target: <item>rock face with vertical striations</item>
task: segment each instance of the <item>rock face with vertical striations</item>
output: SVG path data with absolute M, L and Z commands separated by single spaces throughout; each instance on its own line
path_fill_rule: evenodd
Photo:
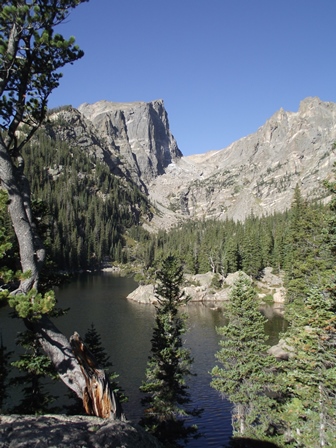
M 336 158 L 336 104 L 322 101 L 318 98 L 307 98 L 301 102 L 298 112 L 286 112 L 282 108 L 254 133 L 235 142 L 226 148 L 184 158 L 170 130 L 168 119 L 162 99 L 150 102 L 114 103 L 106 101 L 81 105 L 78 110 L 66 109 L 55 114 L 61 121 L 59 132 L 63 140 L 75 141 L 87 151 L 95 152 L 97 157 L 106 161 L 112 171 L 137 184 L 156 206 L 159 212 L 149 225 L 149 229 L 167 228 L 182 220 L 191 219 L 226 219 L 243 220 L 252 213 L 259 216 L 289 209 L 295 186 L 299 184 L 303 197 L 325 199 L 326 193 L 323 187 L 323 180 L 330 178 Z
M 147 185 L 154 179 L 164 173 L 167 166 L 181 157 L 182 155 L 173 136 L 170 131 L 167 113 L 161 99 L 152 102 L 118 103 L 103 101 L 92 104 L 85 103 L 79 107 L 79 111 L 94 125 L 100 136 L 105 138 L 109 150 L 120 159 L 121 167 L 131 178 L 134 182 L 143 187 L 147 192 Z
M 298 112 L 287 112 L 282 109 L 277 112 L 262 126 L 254 133 L 233 143 L 228 147 L 220 150 L 183 158 L 170 165 L 163 176 L 152 181 L 148 188 L 151 199 L 163 205 L 166 209 L 174 211 L 175 217 L 192 219 L 203 218 L 244 220 L 252 211 L 256 216 L 266 215 L 276 211 L 283 211 L 290 207 L 295 186 L 299 185 L 303 196 L 309 199 L 326 197 L 326 193 L 323 187 L 323 181 L 332 175 L 332 167 L 336 160 L 336 103 L 323 102 L 317 98 L 307 98 L 301 102 Z M 164 218 L 158 225 L 165 225 Z

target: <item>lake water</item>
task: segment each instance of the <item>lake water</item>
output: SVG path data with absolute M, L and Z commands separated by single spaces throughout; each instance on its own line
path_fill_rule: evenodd
M 56 324 L 68 338 L 76 331 L 83 336 L 93 322 L 101 337 L 103 345 L 113 364 L 113 368 L 119 375 L 119 382 L 130 400 L 122 406 L 128 419 L 137 422 L 142 412 L 140 402 L 142 395 L 138 389 L 144 379 L 147 360 L 150 353 L 152 333 L 156 309 L 150 305 L 145 305 L 126 300 L 126 296 L 138 286 L 132 278 L 118 277 L 108 273 L 95 274 L 79 276 L 74 280 L 56 290 L 58 305 L 63 308 L 70 307 L 70 311 L 64 316 L 55 320 Z M 193 371 L 197 376 L 190 378 L 189 383 L 192 405 L 204 409 L 202 416 L 195 420 L 203 437 L 188 444 L 189 448 L 218 447 L 225 446 L 231 435 L 231 405 L 209 386 L 212 377 L 208 373 L 215 364 L 214 354 L 218 349 L 219 338 L 214 327 L 225 324 L 225 319 L 221 309 L 213 309 L 211 305 L 194 304 L 187 305 L 189 331 L 186 335 L 186 345 L 191 351 L 194 358 Z M 16 320 L 8 319 L 8 309 L 0 309 L 0 326 L 5 346 L 11 348 L 11 342 L 15 337 L 16 332 L 24 327 Z M 277 342 L 279 331 L 284 330 L 284 319 L 269 307 L 265 313 L 269 319 L 265 329 L 270 338 L 270 345 Z M 63 395 L 67 388 L 58 385 L 58 392 Z

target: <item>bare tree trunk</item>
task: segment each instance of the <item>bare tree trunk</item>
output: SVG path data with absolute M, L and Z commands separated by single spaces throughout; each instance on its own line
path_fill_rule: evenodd
M 42 318 L 37 321 L 25 321 L 26 327 L 35 333 L 43 350 L 52 362 L 61 379 L 67 387 L 74 391 L 79 398 L 83 399 L 84 390 L 86 385 L 86 381 L 80 366 L 73 352 L 69 341 L 57 328 L 45 314 Z
M 121 418 L 121 408 L 111 389 L 104 372 L 96 368 L 89 368 L 87 363 L 89 358 L 84 356 L 78 356 L 79 351 L 75 343 L 77 358 L 75 357 L 70 344 L 66 337 L 59 331 L 45 314 L 41 319 L 34 321 L 25 320 L 26 326 L 35 333 L 44 351 L 52 362 L 62 381 L 82 399 L 86 413 L 106 418 Z M 11 294 L 27 293 L 33 288 L 38 289 L 39 274 L 45 260 L 45 252 L 42 242 L 37 233 L 32 217 L 30 202 L 30 191 L 29 184 L 23 173 L 23 158 L 17 158 L 18 166 L 14 165 L 7 149 L 0 139 L 0 173 L 1 185 L 7 190 L 9 198 L 8 209 L 19 246 L 21 266 L 26 278 L 22 279 L 18 288 Z M 84 349 L 81 354 L 86 354 Z
M 237 417 L 239 428 L 239 433 L 240 435 L 244 435 L 246 429 L 245 426 L 245 410 L 244 405 L 240 404 L 238 404 L 237 407 Z
M 74 353 L 80 365 L 85 378 L 86 385 L 84 390 L 83 399 L 84 410 L 90 415 L 95 415 L 103 418 L 124 419 L 119 401 L 112 390 L 107 376 L 104 370 L 99 368 L 93 355 L 85 346 L 78 333 L 75 332 L 73 336 L 70 337 L 70 342 Z
M 8 209 L 16 236 L 19 244 L 20 260 L 23 273 L 29 273 L 28 278 L 22 279 L 17 292 L 27 293 L 30 289 L 38 287 L 38 282 L 39 272 L 44 262 L 45 253 L 43 247 L 32 222 L 30 206 L 30 195 L 28 183 L 21 172 L 23 167 L 19 168 L 14 166 L 6 147 L 0 142 L 0 173 L 1 185 L 8 191 L 9 201 Z

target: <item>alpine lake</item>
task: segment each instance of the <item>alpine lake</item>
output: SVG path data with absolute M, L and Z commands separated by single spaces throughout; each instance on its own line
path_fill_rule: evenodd
M 122 405 L 128 420 L 137 423 L 142 413 L 141 399 L 143 395 L 138 389 L 144 379 L 147 362 L 150 352 L 155 313 L 155 306 L 141 304 L 126 299 L 127 295 L 137 287 L 137 283 L 130 277 L 123 277 L 105 272 L 93 274 L 82 274 L 77 276 L 68 283 L 55 289 L 58 305 L 62 308 L 69 308 L 68 312 L 54 321 L 58 328 L 69 338 L 76 330 L 82 337 L 93 323 L 101 338 L 102 343 L 113 365 L 112 369 L 119 375 L 118 380 L 128 398 L 128 402 Z M 216 327 L 225 325 L 225 304 L 211 302 L 207 303 L 190 303 L 182 310 L 188 314 L 188 331 L 185 336 L 185 345 L 189 348 L 194 359 L 192 370 L 196 375 L 189 378 L 188 382 L 191 399 L 190 406 L 204 409 L 200 417 L 189 422 L 197 424 L 202 437 L 190 441 L 187 446 L 191 448 L 216 447 L 226 446 L 231 436 L 231 404 L 210 387 L 211 377 L 209 373 L 216 363 L 215 354 L 218 350 L 220 337 L 216 334 Z M 280 310 L 270 305 L 261 310 L 268 320 L 265 325 L 265 333 L 269 336 L 268 345 L 275 345 L 278 341 L 280 332 L 285 331 L 286 323 Z M 0 308 L 0 329 L 4 346 L 13 351 L 16 332 L 25 330 L 23 324 L 17 319 L 9 318 L 9 308 Z M 51 392 L 61 397 L 59 400 L 61 405 L 67 393 L 67 388 L 58 382 Z

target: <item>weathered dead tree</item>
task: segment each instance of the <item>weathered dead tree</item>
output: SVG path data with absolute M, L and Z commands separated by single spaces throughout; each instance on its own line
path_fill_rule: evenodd
M 87 414 L 97 416 L 103 418 L 124 419 L 119 401 L 112 389 L 108 378 L 104 370 L 99 368 L 93 354 L 90 351 L 84 344 L 79 334 L 76 331 L 70 338 L 70 343 L 74 354 L 80 366 L 85 379 L 86 384 L 83 393 L 83 405 Z

